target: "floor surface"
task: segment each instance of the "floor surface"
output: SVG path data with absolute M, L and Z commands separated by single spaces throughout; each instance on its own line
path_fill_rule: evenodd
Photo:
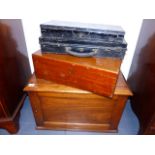
M 27 97 L 21 110 L 20 123 L 20 128 L 17 134 L 18 135 L 112 135 L 135 135 L 138 133 L 139 127 L 139 123 L 137 118 L 133 112 L 130 105 L 130 102 L 128 101 L 125 108 L 121 119 L 119 125 L 118 129 L 118 133 L 107 133 L 89 132 L 84 132 L 66 131 L 62 131 L 44 130 L 36 130 L 35 127 L 35 122 L 31 107 L 30 105 L 29 98 Z M 4 129 L 0 129 L 0 135 L 9 135 L 9 133 L 5 130 Z

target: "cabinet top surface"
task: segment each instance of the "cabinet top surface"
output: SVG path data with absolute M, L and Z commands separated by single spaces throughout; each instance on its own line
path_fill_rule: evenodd
M 25 88 L 24 87 L 24 91 L 32 92 L 30 91 L 39 92 L 45 92 L 66 93 L 70 93 L 87 94 L 91 94 L 93 93 L 85 90 L 82 90 L 80 89 L 67 86 L 61 84 L 57 84 L 57 83 L 45 80 L 36 78 L 34 74 L 29 81 L 29 82 Z M 122 74 L 123 73 L 120 73 L 117 81 L 116 87 L 114 93 L 114 95 L 121 95 L 128 96 L 132 96 L 132 93 L 127 84 Z
M 72 65 L 76 65 L 83 66 L 87 67 L 89 70 L 89 67 L 94 68 L 98 70 L 102 70 L 107 71 L 112 73 L 117 74 L 119 73 L 120 67 L 122 60 L 117 58 L 97 58 L 93 57 L 85 58 L 81 58 L 65 54 L 55 54 L 49 53 L 51 54 L 45 53 L 47 54 L 43 53 L 40 53 L 42 52 L 38 51 L 34 53 L 33 52 L 33 57 L 43 57 L 45 59 L 49 59 L 58 61 L 68 63 L 72 63 Z

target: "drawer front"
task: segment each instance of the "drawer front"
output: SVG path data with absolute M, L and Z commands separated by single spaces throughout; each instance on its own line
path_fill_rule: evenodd
M 70 94 L 70 98 L 68 93 L 64 98 L 63 94 L 54 93 L 38 93 L 39 101 L 40 99 L 40 104 L 42 111 L 43 116 L 43 120 L 49 122 L 56 122 L 75 123 L 86 123 L 99 124 L 110 123 L 112 113 L 114 105 L 114 101 L 110 99 L 102 97 L 98 97 L 97 95 L 93 96 L 94 95 L 91 96 L 87 94 L 84 95 L 82 94 L 77 97 L 77 94 Z
M 50 92 L 51 93 L 41 92 L 28 92 L 30 99 L 37 126 L 37 129 L 43 129 L 66 130 L 72 130 L 89 131 L 112 132 L 116 132 L 127 98 L 127 96 L 114 96 L 112 99 L 100 96 L 94 94 L 74 93 L 63 93 L 65 92 L 60 93 L 54 92 L 56 93 Z

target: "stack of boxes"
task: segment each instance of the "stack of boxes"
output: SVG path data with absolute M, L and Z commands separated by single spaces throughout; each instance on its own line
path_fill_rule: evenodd
M 133 94 L 131 92 L 128 88 L 120 70 L 121 63 L 126 51 L 127 45 L 124 39 L 125 32 L 118 26 L 110 26 L 90 24 L 85 24 L 66 22 L 50 21 L 52 22 L 41 24 L 41 37 L 38 39 L 42 49 L 32 55 L 33 59 L 35 74 L 25 89 L 29 94 L 38 129 L 47 129 L 76 130 L 97 131 L 116 131 L 127 97 Z

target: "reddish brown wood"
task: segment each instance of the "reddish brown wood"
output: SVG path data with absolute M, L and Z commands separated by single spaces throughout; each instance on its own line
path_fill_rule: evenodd
M 18 124 L 19 119 L 12 119 L 10 120 L 6 120 L 2 122 L 1 121 L 0 127 L 5 129 L 11 134 L 16 134 L 18 132 L 19 128 L 19 122 Z
M 0 99 L 0 118 L 4 118 L 8 116 L 7 115 L 3 107 L 2 102 Z
M 132 63 L 129 75 L 128 82 L 129 86 L 130 86 L 134 93 L 134 95 L 131 99 L 131 105 L 138 118 L 140 123 L 140 127 L 139 134 L 155 134 L 155 126 L 154 128 L 155 120 L 155 37 L 154 32 L 155 32 L 153 28 L 155 24 L 154 20 L 144 20 L 140 34 L 139 39 Z M 148 38 L 147 42 L 140 38 Z M 149 32 L 153 31 L 153 33 Z M 148 29 L 151 28 L 150 30 Z
M 0 128 L 4 128 L 8 130 L 11 134 L 17 132 L 18 128 L 18 119 L 19 111 L 22 105 L 25 94 L 22 90 L 27 82 L 27 81 L 30 76 L 30 68 L 28 60 L 28 59 L 25 52 L 25 56 L 22 52 L 24 51 L 18 51 L 17 45 L 17 41 L 12 37 L 12 28 L 7 25 L 3 23 L 2 24 L 0 19 Z M 22 24 L 17 19 L 18 24 Z M 21 36 L 22 38 L 22 33 Z
M 125 104 L 128 98 L 128 96 L 126 96 L 126 97 L 121 95 L 117 95 L 115 99 L 115 101 L 116 99 L 118 104 L 115 104 L 114 109 L 115 109 L 112 114 L 112 118 L 111 116 L 112 121 L 110 122 L 112 122 L 111 125 L 112 129 L 116 129 L 116 131 L 120 120 L 120 116 L 122 115 L 125 105 L 124 102 Z
M 37 78 L 41 78 L 47 80 L 54 81 L 58 83 L 63 84 L 70 86 L 71 86 L 85 90 L 91 91 L 97 94 L 112 97 L 117 79 L 118 78 L 119 70 L 121 64 L 121 60 L 117 59 L 107 58 L 80 58 L 68 55 L 46 54 L 41 54 L 39 51 L 33 54 L 33 60 L 35 72 Z
M 26 95 L 24 94 L 21 99 L 19 103 L 18 104 L 18 105 L 14 111 L 14 113 L 10 116 L 6 115 L 6 116 L 5 118 L 1 117 L 0 120 L 0 128 L 2 128 L 6 129 L 9 133 L 14 134 L 18 132 L 19 128 L 19 122 L 20 110 L 22 106 L 25 99 Z M 4 113 L 6 112 L 4 111 L 3 111 Z
M 120 119 L 128 96 L 132 95 L 131 91 L 127 86 L 123 77 L 120 73 L 116 87 L 113 98 L 104 97 L 104 96 L 97 95 L 91 92 L 59 84 L 41 79 L 37 79 L 33 76 L 24 90 L 28 92 L 30 98 L 33 111 L 36 121 L 37 125 L 37 129 L 72 130 L 98 131 L 107 132 L 112 132 L 117 131 L 117 127 Z
M 44 124 L 44 119 L 42 114 L 43 114 L 42 108 L 41 105 L 40 100 L 37 94 L 38 93 L 30 92 L 32 93 L 28 93 L 30 100 L 31 103 L 36 103 L 32 105 L 32 107 L 34 114 L 37 125 L 38 126 L 43 126 L 44 125 L 43 122 Z

